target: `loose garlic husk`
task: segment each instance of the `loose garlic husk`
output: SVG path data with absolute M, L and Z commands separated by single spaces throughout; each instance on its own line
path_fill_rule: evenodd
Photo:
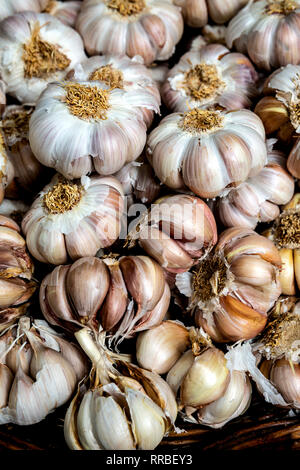
M 88 55 L 105 54 L 134 56 L 139 55 L 143 58 L 146 66 L 157 60 L 167 60 L 173 53 L 177 44 L 183 34 L 183 21 L 180 9 L 168 0 L 97 0 L 84 0 L 77 22 L 77 28 L 83 38 Z
M 94 367 L 90 375 L 90 381 L 81 385 L 66 414 L 64 425 L 64 433 L 67 444 L 72 450 L 115 450 L 154 449 L 160 442 L 167 431 L 172 427 L 177 415 L 177 407 L 174 395 L 166 382 L 156 374 L 139 368 L 127 362 L 131 358 L 125 358 L 110 351 L 105 346 L 105 336 L 102 331 L 94 340 L 89 329 L 79 330 L 75 335 L 81 346 L 92 360 Z
M 67 178 L 78 178 L 91 172 L 95 169 L 100 175 L 110 175 L 120 170 L 125 164 L 138 158 L 142 153 L 146 140 L 146 125 L 140 110 L 146 108 L 155 112 L 160 112 L 156 97 L 144 89 L 137 90 L 113 89 L 103 82 L 95 81 L 68 81 L 49 84 L 38 101 L 34 112 L 30 120 L 29 139 L 32 150 L 38 160 L 46 166 L 54 168 Z
M 138 94 L 142 89 L 144 93 L 149 93 L 151 101 L 156 104 L 158 110 L 161 103 L 160 94 L 157 85 L 153 79 L 149 70 L 143 64 L 142 58 L 138 56 L 131 58 L 124 56 L 102 55 L 104 56 L 94 56 L 81 63 L 76 65 L 74 69 L 69 72 L 67 78 L 72 80 L 87 81 L 102 81 L 111 89 L 119 88 L 129 92 L 134 91 Z M 141 107 L 139 109 L 144 120 L 148 127 L 151 125 L 155 111 L 146 107 Z
M 176 284 L 180 292 L 189 298 L 189 309 L 195 312 L 195 319 L 196 325 L 201 326 L 211 337 L 215 342 L 225 342 L 243 340 L 253 338 L 259 334 L 265 326 L 267 321 L 267 314 L 278 298 L 281 292 L 281 288 L 279 280 L 279 269 L 281 265 L 281 259 L 278 251 L 273 243 L 248 228 L 236 227 L 225 230 L 221 235 L 217 244 L 212 252 L 189 273 L 177 274 L 176 279 Z
M 298 24 L 300 17 L 300 0 L 259 0 L 261 1 L 250 2 L 231 20 L 228 26 L 226 36 L 227 44 L 229 48 L 235 47 L 239 51 L 243 53 L 248 53 L 249 57 L 258 67 L 266 70 L 270 70 L 283 65 L 292 64 L 298 64 L 300 61 L 299 42 L 300 36 Z
M 0 275 L 0 332 L 26 312 L 27 304 L 25 304 L 33 294 L 37 287 L 36 282 L 32 280 L 34 266 L 27 252 L 25 241 L 21 235 L 19 226 L 10 218 L 0 215 L 0 258 L 1 262 Z
M 81 1 L 70 1 L 42 0 L 2 0 L 0 15 L 0 21 L 9 16 L 24 11 L 32 11 L 38 13 L 48 13 L 54 16 L 63 23 L 69 26 L 74 26 L 76 21 L 79 10 L 81 6 Z
M 201 258 L 205 257 L 210 251 L 217 241 L 217 229 L 214 217 L 208 206 L 200 199 L 193 196 L 182 194 L 163 197 L 157 200 L 138 222 L 136 226 L 128 235 L 129 247 L 133 246 L 136 240 L 146 253 L 153 258 L 167 271 L 171 273 L 175 273 L 187 271 L 193 265 Z
M 0 122 L 3 132 L 9 159 L 13 167 L 13 174 L 14 178 L 10 184 L 14 185 L 13 191 L 19 197 L 24 195 L 24 190 L 28 193 L 37 193 L 42 187 L 45 182 L 45 170 L 35 157 L 31 150 L 28 139 L 29 125 L 29 121 L 34 108 L 30 106 L 11 105 L 6 107 L 5 111 L 2 118 L 2 122 Z M 11 189 L 9 187 L 7 191 Z
M 250 177 L 259 173 L 266 163 L 267 159 L 267 149 L 265 141 L 265 131 L 261 121 L 253 112 L 246 110 L 230 111 L 226 112 L 206 110 L 195 108 L 185 113 L 173 113 L 164 118 L 160 123 L 151 133 L 148 139 L 147 156 L 161 182 L 173 189 L 184 189 L 188 188 L 200 197 L 211 198 L 227 194 L 231 187 L 235 187 Z
M 275 221 L 271 228 L 264 232 L 265 236 L 272 240 L 278 249 L 281 258 L 282 264 L 280 275 L 280 281 L 282 289 L 282 293 L 288 295 L 295 295 L 297 287 L 300 288 L 300 194 L 296 194 L 288 204 L 284 206 L 282 212 Z
M 111 246 L 118 237 L 121 229 L 121 219 L 123 212 L 123 192 L 121 184 L 114 177 L 102 177 L 98 176 L 82 177 L 80 181 L 74 182 L 67 181 L 60 175 L 56 174 L 48 185 L 40 192 L 22 221 L 22 229 L 25 235 L 29 251 L 37 259 L 42 262 L 58 265 L 66 263 L 70 257 L 74 260 L 84 256 L 94 256 L 100 248 Z
M 40 305 L 44 316 L 49 323 L 74 331 L 83 325 L 87 325 L 98 331 L 100 323 L 106 331 L 110 331 L 113 339 L 118 342 L 138 332 L 161 323 L 168 310 L 170 299 L 170 290 L 160 266 L 150 258 L 145 256 L 124 256 L 119 259 L 86 257 L 80 259 L 71 265 L 57 267 L 43 279 L 40 290 Z
M 268 164 L 254 177 L 250 178 L 235 189 L 232 189 L 228 195 L 219 199 L 216 205 L 215 212 L 225 227 L 241 226 L 254 229 L 259 222 L 270 222 L 279 216 L 280 210 L 278 206 L 289 203 L 294 193 L 294 180 L 285 169 L 286 167 L 286 160 L 282 152 L 275 150 L 270 147 L 268 153 Z M 269 141 L 270 146 L 273 141 Z
M 175 112 L 184 112 L 194 108 L 211 108 L 215 107 L 230 110 L 250 107 L 251 99 L 257 94 L 256 84 L 258 76 L 253 66 L 247 57 L 238 53 L 231 53 L 225 46 L 218 44 L 205 45 L 197 49 L 195 40 L 194 39 L 192 49 L 181 57 L 179 61 L 169 72 L 161 91 L 163 100 L 169 109 Z
M 207 24 L 209 16 L 215 23 L 221 24 L 225 23 L 233 17 L 249 0 L 174 0 L 175 4 L 181 7 L 186 24 L 192 27 L 201 27 Z
M 32 320 L 28 317 L 24 317 L 0 335 L 0 375 L 1 379 L 0 388 L 0 424 L 12 423 L 20 425 L 28 425 L 37 423 L 44 419 L 49 413 L 69 400 L 78 383 L 87 373 L 87 361 L 80 349 L 59 335 L 43 320 Z
M 7 86 L 7 93 L 13 96 L 23 103 L 35 103 L 49 82 L 63 79 L 68 71 L 73 68 L 76 63 L 83 61 L 86 57 L 83 46 L 82 40 L 78 33 L 50 15 L 28 12 L 18 13 L 3 20 L 0 25 L 0 75 Z

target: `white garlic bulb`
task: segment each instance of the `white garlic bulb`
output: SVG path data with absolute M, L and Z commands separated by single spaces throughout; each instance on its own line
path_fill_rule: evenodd
M 128 91 L 117 88 L 111 90 L 110 86 L 98 81 L 76 82 L 69 81 L 49 84 L 38 101 L 34 112 L 30 120 L 29 139 L 32 150 L 38 160 L 46 166 L 54 168 L 67 178 L 78 178 L 89 173 L 95 169 L 99 174 L 110 175 L 121 169 L 125 163 L 132 161 L 139 157 L 144 147 L 146 139 L 146 125 L 141 115 L 141 108 L 146 108 L 152 111 L 159 112 L 156 98 L 146 90 L 132 90 Z
M 83 38 L 86 49 L 89 55 L 103 54 L 124 55 L 131 57 L 139 54 L 147 65 L 157 60 L 166 60 L 173 54 L 175 47 L 183 34 L 183 20 L 179 8 L 174 5 L 171 0 L 84 0 L 77 22 L 77 28 Z
M 257 174 L 265 166 L 267 159 L 267 149 L 265 141 L 265 131 L 261 121 L 253 112 L 246 110 L 230 111 L 226 112 L 205 110 L 199 108 L 195 108 L 185 113 L 173 113 L 164 118 L 156 128 L 149 134 L 147 156 L 161 182 L 173 189 L 183 189 L 187 187 L 200 197 L 211 198 L 227 194 L 231 187 L 236 187 L 248 178 Z
M 67 1 L 45 0 L 2 0 L 1 4 L 0 17 L 0 21 L 7 17 L 19 12 L 26 11 L 32 11 L 38 13 L 48 13 L 54 16 L 65 24 L 69 26 L 74 26 L 81 5 L 81 1 Z
M 6 148 L 4 135 L 0 128 L 0 203 L 2 202 L 5 194 L 5 190 L 8 185 L 12 182 L 14 175 L 14 169 L 12 164 L 8 156 Z
M 300 0 L 260 0 L 253 2 L 249 2 L 230 22 L 227 29 L 226 38 L 227 44 L 230 49 L 233 45 L 238 51 L 245 53 L 247 52 L 251 60 L 260 68 L 267 70 L 273 69 L 283 65 L 292 64 L 298 64 L 300 60 L 299 44 L 300 34 L 298 24 L 300 16 Z
M 247 57 L 238 53 L 231 53 L 225 46 L 218 44 L 205 45 L 197 49 L 194 39 L 192 49 L 181 57 L 179 61 L 169 72 L 161 91 L 163 100 L 168 107 L 173 111 L 177 111 L 184 112 L 196 107 L 203 108 L 211 108 L 215 106 L 230 110 L 249 107 L 251 104 L 251 99 L 257 93 L 256 86 L 258 76 L 253 66 Z
M 0 27 L 0 75 L 7 87 L 7 92 L 22 102 L 35 103 L 49 82 L 63 79 L 68 71 L 78 62 L 83 61 L 86 57 L 83 46 L 82 40 L 78 33 L 50 15 L 28 11 L 10 16 L 2 21 Z
M 175 4 L 182 8 L 182 13 L 187 24 L 188 25 L 195 28 L 203 26 L 208 22 L 208 16 L 216 23 L 220 24 L 225 23 L 235 15 L 249 0 L 174 0 Z
M 55 175 L 51 182 L 41 191 L 22 221 L 22 228 L 26 237 L 28 248 L 32 255 L 41 262 L 60 265 L 67 262 L 68 258 L 77 259 L 83 256 L 94 256 L 99 249 L 111 245 L 118 238 L 121 228 L 120 224 L 123 208 L 123 190 L 119 182 L 114 177 L 106 177 L 92 176 L 91 178 L 83 177 L 80 182 L 70 182 L 65 180 L 59 175 Z

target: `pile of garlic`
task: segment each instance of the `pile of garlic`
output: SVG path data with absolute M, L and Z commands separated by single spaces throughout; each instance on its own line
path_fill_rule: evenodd
M 226 427 L 251 408 L 253 383 L 264 401 L 293 413 L 300 409 L 300 319 L 300 196 L 296 188 L 300 181 L 300 0 L 1 0 L 0 23 L 0 424 L 34 425 L 65 403 L 68 407 L 64 419 L 65 444 L 72 450 L 151 450 L 159 446 L 166 436 L 185 432 L 185 423 L 215 429 Z

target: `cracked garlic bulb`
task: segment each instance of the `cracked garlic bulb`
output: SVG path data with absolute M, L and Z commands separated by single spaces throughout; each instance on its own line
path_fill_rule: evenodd
M 40 192 L 22 221 L 22 229 L 26 237 L 27 245 L 30 252 L 40 262 L 58 265 L 66 263 L 70 258 L 74 260 L 84 256 L 94 256 L 100 248 L 108 247 L 113 244 L 120 234 L 123 209 L 123 193 L 122 186 L 115 178 L 94 176 L 90 178 L 82 177 L 81 181 L 70 182 L 57 174 L 45 188 Z
M 208 16 L 216 23 L 221 24 L 225 23 L 233 17 L 249 0 L 174 0 L 174 3 L 181 8 L 184 19 L 187 25 L 196 28 L 204 26 L 208 23 Z
M 50 15 L 27 11 L 22 13 L 18 13 L 3 20 L 0 24 L 0 76 L 7 86 L 6 92 L 16 98 L 23 103 L 35 103 L 49 82 L 63 79 L 68 71 L 78 62 L 82 61 L 86 58 L 82 40 L 78 33 Z
M 282 263 L 282 267 L 280 273 L 280 281 L 282 289 L 282 293 L 288 295 L 295 295 L 297 288 L 300 289 L 300 194 L 296 194 L 289 203 L 283 207 L 281 214 L 277 218 L 271 228 L 264 232 L 264 235 L 268 237 L 276 246 L 278 248 Z
M 213 251 L 189 273 L 177 274 L 176 279 L 176 284 L 180 292 L 189 297 L 189 305 L 188 309 L 194 312 L 196 325 L 201 326 L 211 337 L 215 342 L 226 342 L 243 340 L 252 338 L 259 334 L 265 326 L 267 321 L 267 315 L 281 293 L 281 288 L 279 278 L 279 272 L 281 265 L 281 260 L 279 252 L 271 241 L 249 229 L 240 227 L 225 229 Z
M 252 112 L 248 110 L 228 111 L 229 112 L 205 110 L 199 108 L 195 108 L 184 113 L 174 113 L 166 116 L 150 134 L 148 140 L 147 156 L 157 176 L 163 184 L 173 189 L 182 190 L 188 188 L 200 197 L 211 198 L 227 194 L 231 187 L 235 187 L 250 177 L 259 173 L 266 163 L 267 159 L 267 149 L 265 141 L 265 132 L 261 120 Z
M 124 56 L 104 55 L 102 56 L 94 56 L 79 64 L 77 64 L 73 70 L 69 72 L 67 78 L 72 80 L 87 81 L 102 81 L 111 89 L 119 88 L 128 91 L 136 91 L 137 93 L 142 90 L 146 93 L 150 93 L 151 97 L 156 104 L 158 110 L 161 103 L 160 93 L 158 87 L 151 74 L 149 69 L 144 66 L 141 57 L 138 56 L 131 58 Z M 142 116 L 148 127 L 153 121 L 154 111 L 148 107 L 140 107 Z
M 148 65 L 157 60 L 166 60 L 174 53 L 175 47 L 183 34 L 183 20 L 179 8 L 174 5 L 171 0 L 84 0 L 78 18 L 76 27 L 83 38 L 88 55 L 105 54 L 134 56 L 139 55 L 144 59 L 144 63 Z
M 141 154 L 145 144 L 147 127 L 141 115 L 141 108 L 146 108 L 159 113 L 159 108 L 156 98 L 146 90 L 126 90 L 117 88 L 113 89 L 103 82 L 95 81 L 67 81 L 49 84 L 38 101 L 34 112 L 30 120 L 29 133 L 29 139 L 32 150 L 38 160 L 46 166 L 54 168 L 68 179 L 78 178 L 95 170 L 102 175 L 110 175 L 120 170 L 125 164 L 138 158 Z
M 42 0 L 1 0 L 0 21 L 5 18 L 19 12 L 28 11 L 39 13 L 48 13 L 54 16 L 68 26 L 74 26 L 81 5 L 81 1 L 70 1 Z
M 298 25 L 300 18 L 300 0 L 260 0 L 253 2 L 249 2 L 230 22 L 227 29 L 226 36 L 227 46 L 230 48 L 234 47 L 240 52 L 248 54 L 253 63 L 262 69 L 269 70 L 274 69 L 287 64 L 298 64 L 300 61 L 300 53 L 299 46 L 300 34 Z
M 283 153 L 269 148 L 268 155 L 268 162 L 258 175 L 247 180 L 236 189 L 232 189 L 228 195 L 220 198 L 216 205 L 215 213 L 225 227 L 243 226 L 254 229 L 259 222 L 270 222 L 280 215 L 280 205 L 286 204 L 292 199 L 294 192 L 294 181 L 290 174 L 286 171 L 286 159 Z M 270 147 L 273 142 L 269 142 Z
M 217 242 L 217 229 L 214 217 L 208 206 L 200 199 L 193 196 L 182 194 L 166 196 L 159 199 L 152 205 L 148 212 L 143 215 L 134 229 L 128 235 L 129 246 L 132 246 L 136 240 L 142 248 L 147 254 L 153 258 L 167 271 L 171 273 L 177 273 L 186 271 L 192 266 L 196 264 L 200 258 L 204 258 L 210 251 Z
M 20 425 L 30 425 L 40 422 L 50 413 L 70 399 L 78 383 L 87 373 L 87 360 L 82 351 L 76 346 L 68 341 L 51 329 L 45 321 L 32 319 L 28 317 L 22 317 L 19 321 L 0 335 L 0 424 L 12 423 Z
M 230 110 L 245 108 L 250 107 L 251 99 L 257 94 L 256 85 L 258 76 L 253 66 L 247 57 L 238 53 L 231 53 L 225 46 L 218 44 L 203 45 L 197 49 L 194 40 L 192 49 L 181 57 L 179 61 L 169 72 L 166 80 L 161 90 L 162 97 L 167 107 L 176 112 L 178 111 L 182 112 L 190 110 L 192 108 L 211 108 L 215 107 Z

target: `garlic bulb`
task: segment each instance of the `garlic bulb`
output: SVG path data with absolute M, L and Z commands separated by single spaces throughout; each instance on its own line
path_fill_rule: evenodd
M 210 251 L 217 241 L 217 227 L 212 213 L 208 206 L 200 199 L 193 196 L 182 194 L 164 197 L 158 200 L 151 207 L 148 212 L 143 215 L 136 226 L 128 235 L 129 246 L 132 246 L 137 239 L 139 245 L 166 270 L 172 273 L 185 272 L 201 258 L 205 257 Z
M 254 2 L 249 2 L 229 23 L 226 36 L 227 44 L 230 49 L 233 46 L 239 51 L 243 53 L 247 52 L 250 58 L 258 67 L 266 70 L 270 70 L 283 65 L 292 64 L 298 64 L 300 61 L 300 53 L 298 45 L 300 37 L 298 23 L 300 16 L 300 0 L 261 0 Z
M 130 58 L 139 55 L 143 58 L 146 65 L 158 60 L 166 60 L 173 54 L 175 47 L 183 34 L 183 20 L 179 9 L 169 0 L 84 0 L 77 21 L 77 28 L 83 38 L 86 49 L 89 55 L 103 54 L 122 55 L 127 54 Z
M 121 169 L 125 163 L 132 161 L 139 157 L 144 147 L 146 140 L 146 125 L 141 115 L 141 108 L 146 108 L 159 113 L 157 98 L 146 90 L 132 90 L 128 91 L 117 88 L 113 89 L 103 82 L 95 81 L 67 81 L 49 84 L 39 100 L 30 121 L 29 139 L 32 150 L 38 160 L 46 166 L 54 168 L 67 178 L 78 178 L 91 172 L 95 169 L 100 175 L 110 175 Z
M 231 53 L 226 47 L 219 44 L 213 44 L 205 45 L 196 49 L 195 41 L 194 39 L 192 49 L 181 57 L 179 61 L 169 72 L 161 91 L 163 100 L 169 109 L 175 112 L 182 112 L 190 110 L 192 108 L 207 108 L 211 109 L 214 107 L 230 110 L 245 108 L 251 106 L 251 99 L 257 92 L 256 87 L 256 83 L 258 76 L 253 66 L 246 56 L 238 53 Z
M 20 223 L 21 225 L 21 222 L 25 214 L 29 209 L 30 208 L 27 204 L 22 201 L 18 200 L 13 200 L 7 199 L 5 198 L 0 205 L 0 214 L 13 219 L 16 223 Z
M 189 297 L 189 309 L 195 310 L 195 321 L 197 325 L 202 327 L 211 337 L 215 342 L 225 342 L 243 340 L 252 338 L 262 331 L 266 324 L 268 311 L 273 307 L 281 292 L 279 277 L 279 271 L 281 264 L 280 254 L 273 243 L 248 228 L 236 227 L 225 230 L 221 235 L 217 244 L 214 249 L 203 261 L 198 264 L 192 273 L 185 273 L 176 275 L 176 284 L 180 292 Z
M 82 40 L 78 33 L 50 15 L 28 12 L 18 13 L 3 20 L 0 25 L 0 75 L 7 86 L 7 93 L 13 96 L 23 103 L 35 103 L 49 82 L 63 79 L 68 71 L 73 68 L 76 63 L 83 61 L 86 57 L 83 46 Z
M 103 55 L 104 56 L 94 56 L 79 64 L 77 64 L 73 70 L 69 72 L 67 78 L 72 80 L 87 81 L 102 81 L 111 89 L 117 88 L 138 93 L 142 90 L 150 94 L 150 99 L 155 103 L 158 110 L 161 103 L 160 93 L 157 86 L 149 70 L 143 64 L 141 57 L 137 56 L 131 59 L 126 56 Z M 148 107 L 141 107 L 139 109 L 148 127 L 152 122 L 154 114 L 153 110 Z
M 156 63 L 151 64 L 147 69 L 158 88 L 160 90 L 167 76 L 169 70 L 167 61 L 166 62 L 159 65 Z
M 0 390 L 0 424 L 13 423 L 20 425 L 28 425 L 37 423 L 44 419 L 49 413 L 69 400 L 78 382 L 87 374 L 87 361 L 83 354 L 78 347 L 70 343 L 48 326 L 46 322 L 41 320 L 32 320 L 28 317 L 23 317 L 15 324 L 0 336 L 0 375 L 1 379 Z
M 25 241 L 20 234 L 20 227 L 10 218 L 0 214 L 0 248 L 1 258 L 0 281 L 0 331 L 7 327 L 17 318 L 25 313 L 27 306 L 25 304 L 30 298 L 38 286 L 32 279 L 34 267 L 32 262 L 27 252 Z
M 76 333 L 75 336 L 94 364 L 94 372 L 90 376 L 90 383 L 86 382 L 81 385 L 66 414 L 64 425 L 64 433 L 67 444 L 72 450 L 115 450 L 154 449 L 160 442 L 167 431 L 172 427 L 177 415 L 177 407 L 174 395 L 166 382 L 156 374 L 139 368 L 122 360 L 122 355 L 117 355 L 106 348 L 102 337 L 93 343 L 89 330 L 83 329 Z
M 208 22 L 208 16 L 216 23 L 221 24 L 225 23 L 233 17 L 249 0 L 174 0 L 174 3 L 180 7 L 186 23 L 190 26 L 195 28 L 203 26 Z
M 0 17 L 0 21 L 5 18 L 14 14 L 24 11 L 32 11 L 38 13 L 44 12 L 53 15 L 58 19 L 64 23 L 69 26 L 74 26 L 81 5 L 81 1 L 66 1 L 66 2 L 51 0 L 2 0 L 1 6 Z
M 11 105 L 6 107 L 5 111 L 3 115 L 1 124 L 9 158 L 14 170 L 14 178 L 12 184 L 17 187 L 15 189 L 19 197 L 24 194 L 24 190 L 29 193 L 35 193 L 42 188 L 45 177 L 45 170 L 35 157 L 31 150 L 28 140 L 29 122 L 31 116 L 34 109 L 33 107 L 24 105 Z
M 164 278 L 163 271 L 155 261 L 145 256 L 124 256 L 119 259 L 86 257 L 80 259 L 71 265 L 57 267 L 43 279 L 40 290 L 40 305 L 44 316 L 49 323 L 74 331 L 79 327 L 86 324 L 97 331 L 100 323 L 105 330 L 111 332 L 114 340 L 118 341 L 131 336 L 135 333 L 151 327 L 160 324 L 168 310 L 170 299 L 170 290 Z
M 56 174 L 48 185 L 40 192 L 22 221 L 22 229 L 26 237 L 28 248 L 32 255 L 41 262 L 59 265 L 67 262 L 69 258 L 74 260 L 84 256 L 94 256 L 100 248 L 107 247 L 113 244 L 120 234 L 123 205 L 123 191 L 121 185 L 115 178 L 94 176 L 90 178 L 82 177 L 80 181 L 70 182 Z
M 255 229 L 258 222 L 270 222 L 279 216 L 280 210 L 278 206 L 288 203 L 291 199 L 294 193 L 294 180 L 285 169 L 286 165 L 286 160 L 281 152 L 274 150 L 270 148 L 268 154 L 268 164 L 254 177 L 250 178 L 235 189 L 232 189 L 229 194 L 218 201 L 216 208 L 216 213 L 225 227 L 241 226 Z
M 290 295 L 295 295 L 297 286 L 300 288 L 300 194 L 296 194 L 288 204 L 284 207 L 282 212 L 275 221 L 271 229 L 270 229 L 263 233 L 275 244 L 278 249 L 281 258 L 282 266 L 280 273 L 280 281 L 283 294 Z
M 265 140 L 265 132 L 261 121 L 252 111 L 242 110 L 225 112 L 206 110 L 195 108 L 185 113 L 173 113 L 164 118 L 157 127 L 151 133 L 148 139 L 148 158 L 161 182 L 173 189 L 183 189 L 187 187 L 197 195 L 201 197 L 210 198 L 227 194 L 231 187 L 235 187 L 250 177 L 256 175 L 267 162 L 267 150 Z

